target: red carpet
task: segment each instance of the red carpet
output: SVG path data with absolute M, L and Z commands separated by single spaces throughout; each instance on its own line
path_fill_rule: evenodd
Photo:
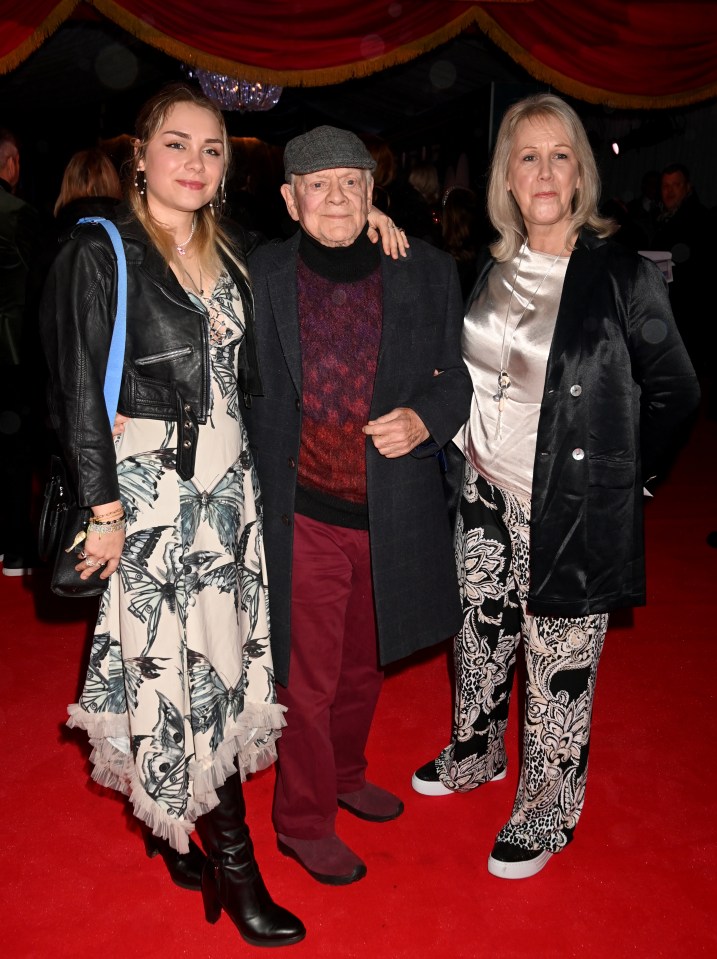
M 532 957 L 676 957 L 717 955 L 714 878 L 717 865 L 715 814 L 717 715 L 714 674 L 717 601 L 717 551 L 705 545 L 706 532 L 717 529 L 717 423 L 700 421 L 671 478 L 648 508 L 648 607 L 614 619 L 600 666 L 586 807 L 573 844 L 533 880 L 509 882 L 490 877 L 485 867 L 494 836 L 509 812 L 517 777 L 516 722 L 510 727 L 509 778 L 467 795 L 432 800 L 411 792 L 410 773 L 443 746 L 449 731 L 450 699 L 446 647 L 390 673 L 384 689 L 369 748 L 371 778 L 401 794 L 407 810 L 396 823 L 368 824 L 339 812 L 339 834 L 368 861 L 368 877 L 346 889 L 320 886 L 276 850 L 269 820 L 273 771 L 267 771 L 247 785 L 249 816 L 264 876 L 275 898 L 301 916 L 309 930 L 305 941 L 284 951 L 297 959 L 452 959 Z M 96 956 L 100 959 L 255 956 L 268 954 L 244 943 L 225 915 L 215 927 L 204 922 L 200 896 L 172 886 L 159 859 L 149 861 L 125 801 L 89 781 L 86 740 L 64 728 L 65 704 L 75 700 L 92 606 L 51 600 L 37 576 L 34 583 L 0 577 L 1 620 L 0 722 L 6 767 L 1 786 L 4 823 L 2 953 L 11 959 Z

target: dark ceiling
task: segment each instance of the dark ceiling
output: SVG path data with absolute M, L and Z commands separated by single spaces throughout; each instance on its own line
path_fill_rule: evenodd
M 281 147 L 293 136 L 324 122 L 380 136 L 400 152 L 458 153 L 462 150 L 487 152 L 491 84 L 533 84 L 529 76 L 480 33 L 466 34 L 409 63 L 367 77 L 329 86 L 285 88 L 277 105 L 268 112 L 224 113 L 231 136 L 252 136 Z M 0 76 L 0 124 L 17 132 L 23 147 L 23 180 L 28 197 L 40 207 L 55 199 L 64 164 L 75 151 L 133 130 L 134 118 L 141 104 L 165 83 L 188 78 L 184 65 L 132 36 L 109 21 L 97 18 L 66 21 L 37 51 L 11 73 Z
M 402 148 L 440 137 L 484 108 L 485 93 L 492 81 L 524 81 L 528 76 L 484 37 L 478 33 L 465 35 L 409 63 L 361 79 L 323 87 L 285 88 L 278 105 L 267 113 L 226 114 L 231 134 L 257 136 L 277 144 L 317 122 L 341 123 L 360 131 L 381 135 Z M 85 136 L 106 138 L 130 131 L 138 105 L 163 83 L 187 77 L 182 64 L 136 39 L 108 21 L 69 20 L 14 72 L 0 77 L 1 121 L 33 137 L 43 125 L 85 131 Z
M 323 122 L 386 138 L 403 159 L 426 155 L 445 169 L 463 152 L 468 154 L 472 171 L 486 171 L 492 126 L 512 99 L 545 87 L 534 80 L 480 32 L 470 32 L 410 62 L 367 77 L 329 86 L 285 88 L 276 107 L 264 113 L 224 113 L 231 136 L 257 138 L 281 148 L 291 137 Z M 66 22 L 16 70 L 0 77 L 0 124 L 17 132 L 23 147 L 23 188 L 27 197 L 42 209 L 54 204 L 65 163 L 76 150 L 131 132 L 139 106 L 164 83 L 188 78 L 184 65 L 132 36 L 87 8 L 83 18 Z M 640 114 L 572 101 L 593 135 L 616 123 L 631 129 L 641 123 Z

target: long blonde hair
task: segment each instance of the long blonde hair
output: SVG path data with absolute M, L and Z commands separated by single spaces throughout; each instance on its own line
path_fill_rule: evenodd
M 552 94 L 539 94 L 519 100 L 506 111 L 500 126 L 490 168 L 487 191 L 487 205 L 489 217 L 500 237 L 489 248 L 497 261 L 506 261 L 514 258 L 527 236 L 526 226 L 516 200 L 506 186 L 510 159 L 517 127 L 523 120 L 544 119 L 555 119 L 563 125 L 576 156 L 581 187 L 575 191 L 572 203 L 572 213 L 566 233 L 566 245 L 580 228 L 587 226 L 601 237 L 607 237 L 617 229 L 617 223 L 598 214 L 601 185 L 595 160 L 584 127 L 577 114 L 564 100 Z
M 79 151 L 72 156 L 65 169 L 58 197 L 53 212 L 55 218 L 64 206 L 75 199 L 87 197 L 112 197 L 119 200 L 123 197 L 119 176 L 112 162 L 105 152 L 98 147 Z
M 145 176 L 137 167 L 145 157 L 147 145 L 160 128 L 170 110 L 177 104 L 189 103 L 207 110 L 214 116 L 219 126 L 222 140 L 224 160 L 224 170 L 217 193 L 210 203 L 196 211 L 195 229 L 193 242 L 196 253 L 201 262 L 219 266 L 218 250 L 222 250 L 234 261 L 248 279 L 248 275 L 243 263 L 232 253 L 230 240 L 219 224 L 218 219 L 223 209 L 225 184 L 231 161 L 232 149 L 222 114 L 216 105 L 198 90 L 184 83 L 174 83 L 162 89 L 144 104 L 137 118 L 135 131 L 134 152 L 128 164 L 127 200 L 134 214 L 169 265 L 175 258 L 175 238 L 158 223 L 149 210 L 146 195 L 141 189 Z

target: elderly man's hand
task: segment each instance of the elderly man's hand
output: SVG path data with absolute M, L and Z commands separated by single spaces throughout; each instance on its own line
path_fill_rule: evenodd
M 379 453 L 388 458 L 395 458 L 408 454 L 417 446 L 429 437 L 429 433 L 420 417 L 411 408 L 397 408 L 392 411 L 368 423 L 363 429 L 364 434 L 371 437 L 375 446 Z

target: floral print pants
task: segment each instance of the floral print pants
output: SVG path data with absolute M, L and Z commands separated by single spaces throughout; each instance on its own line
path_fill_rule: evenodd
M 455 637 L 454 652 L 457 691 L 452 742 L 436 760 L 441 782 L 449 788 L 466 792 L 490 780 L 506 767 L 505 734 L 518 645 L 523 640 L 526 664 L 526 693 L 522 766 L 512 815 L 497 837 L 526 849 L 559 852 L 571 839 L 583 806 L 587 771 L 592 707 L 598 663 L 608 623 L 608 614 L 569 618 L 530 615 L 526 609 L 529 581 L 529 536 L 530 502 L 489 483 L 467 464 L 457 528 L 456 551 L 464 615 L 463 630 Z

